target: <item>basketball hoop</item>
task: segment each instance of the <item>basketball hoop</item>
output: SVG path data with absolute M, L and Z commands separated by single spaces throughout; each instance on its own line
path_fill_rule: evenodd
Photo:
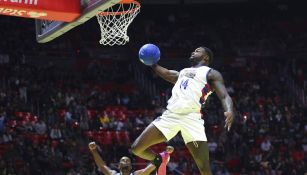
M 119 4 L 115 5 L 96 15 L 100 26 L 101 32 L 101 37 L 100 44 L 105 45 L 113 46 L 114 45 L 123 45 L 129 42 L 129 37 L 127 34 L 127 30 L 130 24 L 134 19 L 140 11 L 140 7 L 141 7 L 140 3 L 134 0 L 122 0 Z

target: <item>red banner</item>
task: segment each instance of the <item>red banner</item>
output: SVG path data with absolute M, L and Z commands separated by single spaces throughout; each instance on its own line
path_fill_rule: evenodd
M 21 17 L 32 18 L 52 20 L 69 22 L 73 21 L 80 16 L 80 0 L 0 0 L 0 15 L 5 15 Z

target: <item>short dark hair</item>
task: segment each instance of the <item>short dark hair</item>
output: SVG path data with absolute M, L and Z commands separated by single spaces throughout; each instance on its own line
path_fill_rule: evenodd
M 214 55 L 213 54 L 212 50 L 204 46 L 201 46 L 201 48 L 203 48 L 208 56 L 209 58 L 209 63 L 212 63 Z

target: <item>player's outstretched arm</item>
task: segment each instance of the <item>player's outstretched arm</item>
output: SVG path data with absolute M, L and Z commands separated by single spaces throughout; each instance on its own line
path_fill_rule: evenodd
M 167 81 L 171 83 L 175 84 L 178 78 L 179 74 L 179 72 L 174 70 L 169 70 L 157 64 L 155 64 L 151 66 L 152 68 L 155 72 L 157 74 L 162 78 Z
M 106 165 L 104 161 L 102 159 L 97 150 L 97 146 L 96 146 L 95 142 L 90 142 L 88 146 L 92 155 L 93 155 L 94 160 L 100 171 L 105 175 L 111 175 L 111 171 L 109 167 L 107 166 Z
M 143 169 L 138 170 L 134 172 L 134 175 L 148 175 L 156 169 L 156 167 L 152 164 L 151 163 Z
M 234 115 L 233 104 L 232 100 L 227 91 L 225 87 L 223 78 L 220 72 L 217 71 L 212 69 L 209 73 L 208 76 L 209 81 L 211 81 L 211 85 L 216 93 L 221 102 L 225 112 L 224 111 L 225 118 L 226 116 L 225 123 L 225 129 L 226 127 L 229 131 L 234 120 Z

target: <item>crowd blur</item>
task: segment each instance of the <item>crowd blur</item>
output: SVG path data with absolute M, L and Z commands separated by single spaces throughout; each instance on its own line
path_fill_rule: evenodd
M 136 19 L 135 26 L 131 28 L 131 43 L 120 52 L 128 57 L 121 60 L 107 59 L 93 59 L 99 52 L 95 50 L 98 39 L 91 31 L 93 26 L 85 26 L 78 31 L 73 31 L 58 42 L 45 45 L 36 45 L 31 22 L 1 17 L 0 35 L 7 41 L 0 44 L 0 175 L 39 175 L 44 174 L 60 175 L 99 174 L 87 149 L 87 142 L 94 140 L 98 143 L 102 158 L 115 170 L 120 156 L 127 155 L 134 159 L 136 169 L 144 166 L 147 162 L 133 156 L 129 150 L 131 143 L 149 123 L 163 112 L 165 101 L 170 95 L 171 84 L 164 83 L 147 69 L 143 73 L 160 87 L 161 92 L 153 96 L 146 95 L 136 80 L 132 64 L 138 64 L 132 59 L 140 45 L 149 42 L 157 43 L 161 48 L 163 58 L 160 63 L 167 67 L 178 70 L 188 65 L 184 59 L 199 45 L 205 45 L 213 49 L 216 54 L 214 68 L 222 72 L 229 93 L 234 101 L 236 112 L 236 120 L 231 132 L 226 132 L 223 128 L 223 113 L 220 102 L 215 95 L 211 96 L 203 110 L 210 154 L 212 171 L 216 175 L 303 175 L 306 171 L 307 133 L 306 108 L 298 99 L 294 98 L 287 83 L 288 73 L 301 88 L 306 88 L 306 61 L 301 58 L 306 52 L 306 18 L 289 15 L 289 6 L 278 6 L 277 12 L 254 16 L 246 11 L 239 11 L 226 18 L 216 14 L 211 17 L 204 15 L 214 11 L 207 7 L 208 12 L 203 14 L 198 10 L 192 11 L 181 6 L 175 8 L 173 12 L 169 12 L 168 7 L 162 6 L 160 15 L 149 17 L 156 9 L 144 8 L 148 13 Z M 169 174 L 198 174 L 198 170 L 179 136 L 175 138 L 169 143 L 176 148 L 168 168 Z M 86 59 L 71 61 L 74 65 L 67 65 L 45 58 L 56 57 L 62 53 L 78 58 L 86 56 Z M 37 56 L 46 61 L 36 62 L 30 56 Z M 11 26 L 22 26 L 26 29 L 22 31 Z M 158 151 L 165 147 L 160 145 L 154 148 Z M 278 14 L 288 14 L 286 19 Z M 291 62 L 289 55 L 296 60 Z M 80 30 L 87 35 L 80 35 Z M 242 18 L 241 13 L 248 14 Z M 7 30 L 13 30 L 7 35 Z

